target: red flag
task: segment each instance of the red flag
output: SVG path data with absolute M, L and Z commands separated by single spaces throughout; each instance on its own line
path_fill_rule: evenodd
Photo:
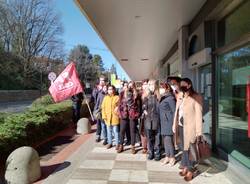
M 72 61 L 56 79 L 51 85 L 49 89 L 50 94 L 51 94 L 55 102 L 59 102 L 64 100 L 70 97 L 83 91 L 83 88 L 79 79 L 76 69 L 75 65 Z

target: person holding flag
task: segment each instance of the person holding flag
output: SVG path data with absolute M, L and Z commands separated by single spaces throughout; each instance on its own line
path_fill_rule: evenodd
M 52 82 L 49 91 L 53 99 L 56 103 L 71 98 L 73 102 L 73 122 L 76 123 L 80 118 L 80 110 L 84 94 L 83 87 L 77 73 L 75 65 L 72 61 L 64 70 L 56 79 L 56 80 Z M 93 120 L 92 113 L 89 107 L 89 110 L 92 118 Z
M 76 126 L 76 125 L 79 119 L 80 119 L 80 115 L 81 107 L 83 99 L 83 93 L 81 92 L 77 94 L 72 96 L 71 99 L 73 103 L 72 104 L 73 115 L 72 118 L 75 128 Z

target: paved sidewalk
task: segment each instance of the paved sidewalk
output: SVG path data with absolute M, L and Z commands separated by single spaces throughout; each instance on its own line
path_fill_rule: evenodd
M 152 161 L 148 161 L 146 155 L 141 153 L 141 149 L 136 155 L 131 155 L 129 147 L 125 147 L 126 152 L 117 154 L 115 148 L 107 150 L 104 146 L 100 144 L 96 144 L 91 152 L 75 171 L 67 183 L 68 184 L 114 184 L 119 183 L 124 184 L 130 183 L 137 184 L 156 183 L 154 184 L 163 183 L 187 183 L 178 174 L 178 163 L 174 167 L 166 166 L 162 166 L 160 162 Z
M 50 184 L 54 183 L 67 184 L 149 184 L 171 184 L 176 183 L 183 184 L 187 183 L 179 175 L 178 163 L 173 167 L 166 165 L 162 166 L 160 162 L 146 160 L 146 155 L 142 154 L 140 149 L 136 155 L 131 155 L 129 147 L 125 147 L 125 152 L 117 154 L 114 147 L 108 150 L 100 143 L 95 143 L 93 135 L 90 139 L 79 148 L 67 161 L 71 166 L 59 168 L 42 183 Z M 212 160 L 202 164 L 199 167 L 201 174 L 196 177 L 189 183 L 194 184 L 232 184 L 225 174 L 227 168 L 218 161 L 212 159 Z

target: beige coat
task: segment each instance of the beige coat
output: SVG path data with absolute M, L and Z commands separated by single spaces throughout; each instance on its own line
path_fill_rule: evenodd
M 178 119 L 179 121 L 178 114 L 178 110 L 180 106 L 182 99 L 183 101 L 183 115 L 184 123 L 183 127 L 184 145 L 184 150 L 188 150 L 189 148 L 190 143 L 194 143 L 197 136 L 203 135 L 202 134 L 202 96 L 198 94 L 195 94 L 192 96 L 185 95 L 183 99 L 179 96 L 177 100 L 175 116 L 174 115 L 173 131 L 175 134 L 175 140 L 178 140 Z

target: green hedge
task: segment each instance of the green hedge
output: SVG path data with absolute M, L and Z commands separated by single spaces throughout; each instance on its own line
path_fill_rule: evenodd
M 68 126 L 70 122 L 72 113 L 71 106 L 72 108 L 72 103 L 69 101 L 67 101 L 55 104 L 50 99 L 49 94 L 35 101 L 32 105 L 33 106 L 24 113 L 7 115 L 8 114 L 0 114 L 0 156 L 5 157 L 12 151 L 17 148 L 21 146 L 28 145 L 33 145 L 45 140 L 49 137 Z

